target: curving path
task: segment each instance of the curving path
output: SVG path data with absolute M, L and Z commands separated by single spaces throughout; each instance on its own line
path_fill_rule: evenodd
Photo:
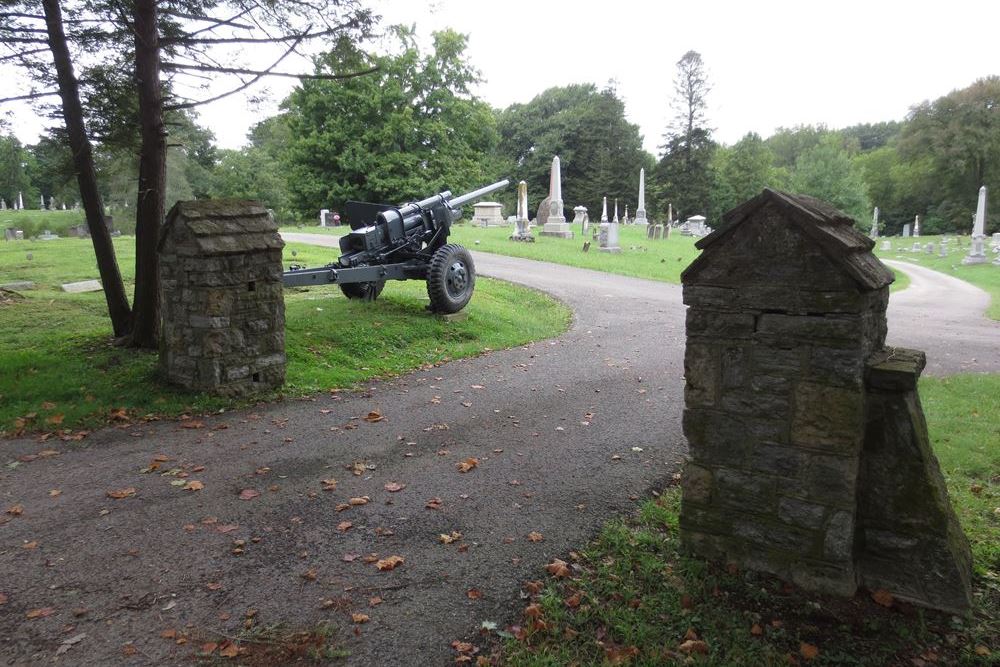
M 563 337 L 414 373 L 346 395 L 323 396 L 204 419 L 204 428 L 187 430 L 174 421 L 107 430 L 90 436 L 82 449 L 23 441 L 6 442 L 3 463 L 50 448 L 63 453 L 0 469 L 0 505 L 21 504 L 21 516 L 0 515 L 0 665 L 53 661 L 63 639 L 86 635 L 57 658 L 61 664 L 189 664 L 195 644 L 238 633 L 249 608 L 258 624 L 334 622 L 352 665 L 450 664 L 452 639 L 473 638 L 482 621 L 511 622 L 521 582 L 541 577 L 543 564 L 586 542 L 605 520 L 630 510 L 638 499 L 669 482 L 685 451 L 681 430 L 684 317 L 679 286 L 524 260 L 476 253 L 480 272 L 545 289 L 575 309 L 575 323 Z M 946 339 L 926 346 L 932 359 L 966 330 L 983 334 L 968 347 L 980 346 L 997 327 L 956 311 Z M 139 473 L 157 453 L 172 459 L 164 466 L 186 467 L 205 489 L 188 493 L 169 483 L 175 478 Z M 1000 369 L 995 350 L 972 361 L 961 355 L 944 356 L 940 371 Z M 403 555 L 405 564 L 384 573 L 362 560 L 366 554 Z M 368 495 L 372 502 L 340 512 L 334 508 L 349 498 Z M 920 305 L 908 312 L 893 296 L 892 318 L 919 316 Z M 109 500 L 106 491 L 135 486 L 135 497 Z M 159 636 L 168 628 L 191 636 L 186 645 Z M 287 234 L 288 240 L 335 243 L 332 237 Z M 910 345 L 912 330 L 892 327 L 891 338 Z M 455 465 L 468 457 L 479 458 L 478 468 L 463 474 Z M 353 629 L 350 612 L 368 613 L 370 621 Z M 438 534 L 462 532 L 459 543 L 440 544 Z M 374 424 L 358 419 L 375 409 L 387 418 Z M 51 613 L 28 621 L 28 611 L 51 607 Z M 337 490 L 323 491 L 322 479 L 337 478 Z M 239 500 L 243 489 L 259 490 L 259 498 Z M 938 320 L 927 318 L 912 329 L 931 329 Z M 344 468 L 357 463 L 366 465 L 357 477 Z M 390 481 L 407 485 L 391 494 L 384 487 Z M 440 498 L 440 509 L 426 509 L 430 498 Z M 527 540 L 533 530 L 545 536 L 541 542 Z

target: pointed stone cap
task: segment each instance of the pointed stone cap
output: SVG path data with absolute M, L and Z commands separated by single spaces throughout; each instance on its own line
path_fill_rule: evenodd
M 703 250 L 723 240 L 734 230 L 749 219 L 762 207 L 769 204 L 774 206 L 809 239 L 815 242 L 829 259 L 844 270 L 862 290 L 874 290 L 888 285 L 894 281 L 894 274 L 871 253 L 874 241 L 856 229 L 852 218 L 826 202 L 807 195 L 795 195 L 766 188 L 760 194 L 724 214 L 722 226 L 697 242 L 696 247 Z M 682 272 L 682 283 L 700 264 L 704 253 Z
M 280 249 L 285 245 L 278 233 L 277 224 L 262 204 L 256 201 L 224 199 L 209 199 L 190 201 L 178 201 L 171 209 L 162 228 L 158 246 L 159 251 L 172 250 L 183 255 L 223 255 L 270 249 Z

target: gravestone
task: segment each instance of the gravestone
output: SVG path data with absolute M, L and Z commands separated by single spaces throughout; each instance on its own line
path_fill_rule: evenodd
M 640 173 L 639 186 L 638 203 L 634 224 L 641 226 L 645 226 L 649 224 L 646 214 L 645 197 L 645 177 L 644 168 L 640 168 Z
M 587 208 L 581 205 L 574 207 L 574 218 L 571 224 L 575 225 L 579 224 L 581 228 L 581 233 L 585 235 L 589 229 L 589 220 L 587 216 Z
M 15 240 L 24 240 L 24 234 L 23 230 L 15 230 L 14 235 Z
M 472 225 L 480 227 L 489 227 L 504 226 L 504 222 L 502 212 L 502 206 L 499 202 L 484 201 L 473 204 L 474 211 L 472 221 Z
M 330 210 L 326 209 L 321 209 L 319 216 L 319 226 L 324 227 L 330 226 L 332 219 Z
M 552 236 L 564 238 L 573 238 L 573 233 L 563 214 L 563 202 L 561 188 L 561 172 L 559 156 L 553 158 L 550 174 L 549 207 L 549 213 L 540 234 L 544 236 Z
M 284 382 L 286 364 L 281 251 L 283 244 L 274 221 L 259 202 L 239 200 L 202 200 L 179 202 L 169 211 L 159 240 L 162 316 L 159 362 L 167 379 L 188 389 L 226 395 L 241 394 L 258 389 L 278 387 Z
M 939 256 L 942 257 L 947 257 L 948 253 L 947 246 L 945 243 L 941 243 L 940 245 L 939 243 Z
M 987 259 L 984 248 L 986 215 L 987 215 L 987 190 L 986 186 L 982 186 L 979 191 L 977 209 L 974 218 L 974 222 L 969 253 L 962 261 L 962 265 L 985 263 Z
M 37 239 L 46 241 L 50 240 L 54 240 L 60 238 L 58 235 L 54 234 L 49 230 L 44 230 L 42 234 Z
M 991 239 L 990 247 L 993 252 L 997 252 L 1000 251 L 1000 232 L 996 232 L 992 234 Z
M 892 247 L 891 242 L 887 239 L 886 239 L 882 241 L 881 250 L 884 251 L 891 251 Z
M 537 210 L 534 225 L 537 226 L 543 226 L 547 223 L 550 210 L 550 205 L 551 199 L 547 197 L 541 201 Z
M 103 287 L 100 281 L 96 279 L 87 280 L 63 284 L 61 286 L 62 291 L 69 293 L 82 293 L 102 291 Z
M 664 233 L 664 225 L 660 224 L 653 224 L 647 226 L 647 239 L 656 240 L 660 240 L 665 238 Z
M 932 243 L 928 243 L 924 246 L 924 250 L 926 254 L 933 254 L 935 250 L 934 244 Z
M 11 241 L 15 240 L 15 234 L 16 230 L 12 228 L 5 228 L 4 233 L 5 241 Z
M 690 553 L 774 574 L 810 590 L 853 596 L 859 583 L 884 588 L 901 599 L 953 611 L 967 610 L 971 602 L 969 549 L 942 487 L 915 391 L 919 367 L 895 362 L 901 357 L 923 357 L 921 352 L 884 349 L 889 285 L 894 275 L 870 253 L 875 242 L 855 229 L 853 220 L 823 201 L 767 190 L 726 214 L 721 228 L 696 243 L 703 253 L 682 273 L 684 303 L 688 305 L 684 429 L 691 455 L 684 474 L 681 524 L 681 542 Z
M 911 248 L 911 252 L 915 253 L 920 252 L 922 247 L 920 243 L 918 242 L 914 242 Z
M 87 238 L 90 236 L 89 227 L 85 224 L 79 224 L 69 227 L 67 230 L 67 235 L 71 237 L 82 238 Z
M 910 231 L 910 225 L 911 224 L 907 223 L 903 225 L 902 237 L 907 238 L 911 236 Z
M 530 233 L 530 222 L 528 218 L 527 185 L 522 179 L 518 185 L 517 213 L 515 217 L 515 230 L 510 239 L 516 241 L 522 241 L 533 242 L 534 238 Z
M 873 222 L 870 233 L 870 237 L 873 239 L 878 238 L 879 234 L 879 207 L 875 206 L 873 213 Z
M 621 249 L 619 245 L 619 223 L 616 221 L 600 223 L 598 236 L 599 244 L 598 250 L 601 252 L 612 253 L 620 253 Z

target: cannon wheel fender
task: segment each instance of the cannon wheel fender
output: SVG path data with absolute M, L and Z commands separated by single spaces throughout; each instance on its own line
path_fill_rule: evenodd
M 461 245 L 447 244 L 437 250 L 432 257 L 427 270 L 427 289 L 430 300 L 430 307 L 433 312 L 446 313 L 456 313 L 466 306 L 472 297 L 475 281 L 475 268 L 471 253 Z

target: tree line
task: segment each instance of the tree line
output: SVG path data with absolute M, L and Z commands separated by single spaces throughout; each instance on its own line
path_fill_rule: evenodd
M 837 129 L 807 125 L 779 129 L 767 138 L 751 132 L 730 146 L 715 141 L 706 110 L 712 87 L 700 55 L 690 50 L 676 63 L 672 115 L 656 157 L 644 149 L 639 127 L 628 121 L 624 102 L 613 85 L 575 84 L 545 90 L 529 101 L 496 110 L 472 93 L 481 77 L 466 55 L 467 37 L 451 30 L 435 32 L 429 47 L 421 47 L 413 28 L 386 27 L 383 50 L 359 49 L 378 20 L 351 0 L 326 1 L 326 17 L 319 29 L 297 13 L 303 6 L 278 2 L 266 6 L 275 16 L 253 16 L 262 6 L 228 2 L 80 0 L 58 21 L 56 0 L 4 0 L 0 31 L 7 47 L 39 44 L 31 56 L 0 56 L 0 61 L 15 60 L 35 76 L 40 88 L 23 97 L 57 95 L 61 102 L 48 110 L 64 121 L 36 144 L 24 147 L 0 124 L 0 197 L 10 203 L 20 190 L 29 208 L 42 196 L 66 202 L 81 200 L 93 231 L 106 203 L 115 208 L 117 222 L 134 214 L 143 270 L 137 272 L 136 303 L 155 286 L 155 240 L 165 208 L 179 198 L 232 197 L 260 199 L 284 222 L 315 222 L 320 208 L 341 209 L 347 199 L 399 203 L 447 189 L 457 193 L 506 177 L 527 181 L 532 209 L 547 195 L 551 156 L 561 156 L 566 216 L 583 204 L 596 219 L 604 196 L 634 210 L 640 168 L 647 170 L 647 213 L 653 220 L 702 214 L 716 226 L 724 212 L 767 186 L 821 197 L 850 214 L 867 230 L 873 206 L 880 206 L 883 233 L 894 234 L 920 214 L 924 233 L 968 231 L 980 184 L 1000 193 L 1000 77 L 988 77 L 936 100 L 915 104 L 905 119 Z M 246 88 L 267 75 L 300 77 L 276 115 L 254 126 L 241 150 L 218 149 L 210 132 L 198 125 L 197 106 Z M 221 64 L 213 49 L 233 44 L 277 43 L 295 45 L 320 35 L 329 46 L 308 73 L 279 72 L 280 59 L 265 71 Z M 158 90 L 140 95 L 140 56 L 150 57 L 148 44 L 113 50 L 109 44 L 135 36 L 152 7 L 157 21 L 153 52 L 163 73 Z M 179 93 L 184 76 L 237 78 L 229 90 L 197 99 Z M 61 26 L 65 60 L 88 48 L 104 54 L 64 80 L 44 60 L 57 58 Z M 123 291 L 118 297 L 116 334 L 130 331 Z M 146 326 L 136 345 L 155 346 L 155 328 Z M 509 212 L 514 210 L 514 188 L 499 196 Z M 88 158 L 93 177 L 86 180 L 81 155 Z M 131 320 L 157 317 L 151 309 Z M 997 229 L 998 216 L 991 216 L 987 229 Z M 281 29 L 260 32 L 257 23 Z M 100 261 L 103 240 L 94 238 Z

